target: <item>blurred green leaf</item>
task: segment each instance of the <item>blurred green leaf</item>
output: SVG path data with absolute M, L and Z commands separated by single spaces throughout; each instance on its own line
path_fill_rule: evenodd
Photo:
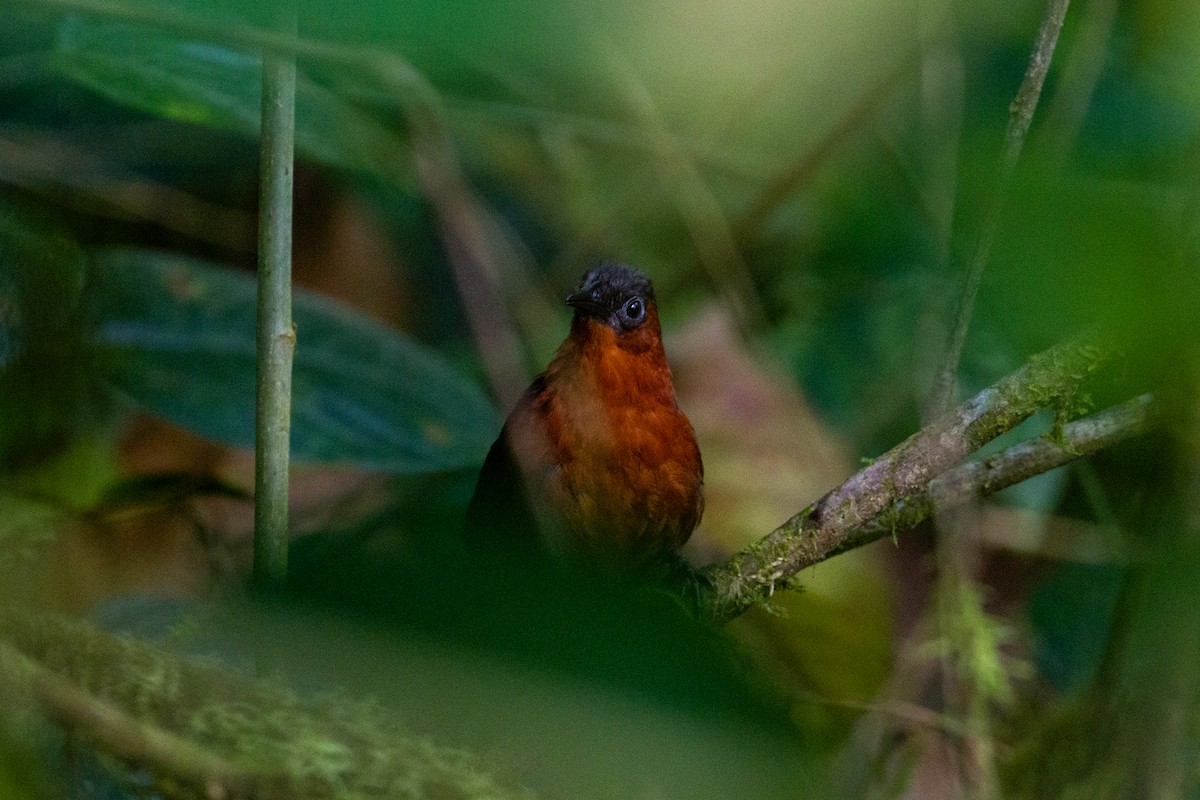
M 73 432 L 73 436 L 65 439 L 51 457 L 40 459 L 25 469 L 11 481 L 10 488 L 16 492 L 56 504 L 60 507 L 79 510 L 88 509 L 100 499 L 117 477 L 117 444 L 110 432 L 100 428 Z
M 261 92 L 260 56 L 205 41 L 169 35 L 152 28 L 73 16 L 62 22 L 54 61 L 61 74 L 116 101 L 165 118 L 214 126 L 257 138 L 259 127 Z M 296 104 L 296 152 L 327 165 L 366 172 L 405 183 L 408 175 L 407 143 L 389 128 L 330 89 L 311 80 L 301 69 L 297 77 Z
M 480 462 L 500 425 L 482 391 L 429 349 L 329 300 L 297 291 L 292 315 L 299 331 L 293 382 L 292 453 L 297 461 L 352 463 L 372 469 L 409 473 L 466 468 Z M 154 413 L 214 439 L 246 447 L 254 442 L 256 285 L 253 276 L 168 254 L 142 251 L 112 251 L 98 257 L 90 288 L 94 296 L 94 344 L 99 349 L 104 377 L 114 387 Z
M 10 800 L 43 800 L 52 796 L 48 790 L 49 780 L 35 754 L 29 752 L 32 748 L 9 742 L 6 736 L 4 741 L 0 741 L 0 796 Z
M 36 217 L 6 203 L 0 205 L 0 301 L 0 368 L 4 368 L 42 340 L 61 336 L 70 326 L 78 306 L 84 280 L 84 255 L 72 238 L 45 217 Z
M 82 331 L 78 310 L 84 279 L 85 256 L 73 239 L 48 219 L 24 212 L 8 204 L 0 204 L 0 467 L 17 469 L 36 465 L 57 453 L 90 414 L 86 363 L 79 342 Z
M 1099 666 L 1113 623 L 1114 613 L 1126 572 L 1120 565 L 1067 563 L 1059 567 L 1037 587 L 1030 601 L 1027 614 L 1034 637 L 1038 670 L 1058 691 L 1076 690 L 1087 685 Z
M 1007 218 L 996 244 L 989 275 L 991 285 L 981 292 L 981 300 L 1001 307 L 1015 334 L 1032 334 L 1045 341 L 1091 325 L 1133 341 L 1150 334 L 1152 338 L 1177 339 L 1194 321 L 1196 294 L 1193 267 L 1181 254 L 1180 243 L 1183 232 L 1178 222 L 1189 212 L 1190 192 L 1164 183 L 1085 179 L 1059 180 L 1032 170 L 1027 182 L 1017 184 Z

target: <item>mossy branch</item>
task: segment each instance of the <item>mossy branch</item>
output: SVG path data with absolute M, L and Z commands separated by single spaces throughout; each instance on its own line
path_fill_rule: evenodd
M 44 712 L 72 741 L 88 743 L 126 764 L 153 767 L 156 773 L 169 776 L 177 791 L 166 794 L 217 798 L 249 796 L 255 782 L 253 776 L 198 746 L 171 734 L 152 724 L 141 722 L 111 703 L 90 694 L 67 679 L 44 668 L 9 644 L 0 641 L 0 685 L 6 687 L 26 687 Z
M 1034 357 L 1027 365 L 938 418 L 765 537 L 723 562 L 706 568 L 702 574 L 701 616 L 715 622 L 726 622 L 783 587 L 802 569 L 871 538 L 861 539 L 868 525 L 884 525 L 891 531 L 892 511 L 912 504 L 927 495 L 932 481 L 964 460 L 968 455 L 1045 407 L 1059 405 L 1076 393 L 1083 380 L 1110 357 L 1110 348 L 1087 338 L 1063 343 Z M 1026 451 L 1013 451 L 1008 468 L 1014 476 L 1036 463 Z M 1087 429 L 1066 427 L 1060 455 L 1084 451 L 1086 446 L 1066 438 L 1068 429 L 1077 434 Z M 1001 488 L 984 473 L 970 475 L 980 480 L 981 491 Z M 1112 419 L 1106 418 L 1097 425 L 1106 430 Z
M 336 698 L 301 699 L 286 688 L 266 681 L 247 679 L 216 666 L 182 659 L 144 642 L 99 631 L 87 625 L 57 617 L 12 609 L 0 612 L 0 698 L 6 701 L 6 714 L 17 715 L 32 701 L 40 712 L 73 739 L 130 768 L 147 772 L 155 782 L 154 793 L 169 800 L 228 798 L 343 800 L 427 797 L 517 799 L 529 794 L 497 784 L 469 755 L 402 732 L 380 708 Z
M 1145 432 L 1152 421 L 1155 404 L 1152 395 L 1143 395 L 1099 413 L 1064 425 L 1058 438 L 1041 437 L 1020 443 L 992 456 L 963 464 L 944 473 L 931 481 L 930 486 L 898 501 L 881 514 L 854 531 L 823 557 L 828 558 L 901 531 L 909 530 L 933 515 L 935 508 L 934 495 L 939 510 L 957 507 L 1006 488 Z

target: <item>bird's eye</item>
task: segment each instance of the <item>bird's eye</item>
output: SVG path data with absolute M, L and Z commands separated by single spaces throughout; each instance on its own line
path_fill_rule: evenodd
M 597 304 L 601 303 L 603 298 L 600 290 L 601 289 L 597 288 L 592 290 L 590 296 L 592 301 Z
M 645 307 L 643 302 L 640 298 L 634 297 L 627 301 L 623 309 L 624 315 L 629 322 L 635 324 L 640 323 L 644 317 L 645 313 Z

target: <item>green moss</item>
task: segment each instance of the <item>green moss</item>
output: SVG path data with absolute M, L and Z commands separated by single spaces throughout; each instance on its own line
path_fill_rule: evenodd
M 340 696 L 303 698 L 270 681 L 248 680 L 211 665 L 187 661 L 139 641 L 103 633 L 85 625 L 53 617 L 11 612 L 0 616 L 0 638 L 18 649 L 31 661 L 63 677 L 98 700 L 105 701 L 140 722 L 177 737 L 244 774 L 257 777 L 263 796 L 367 800 L 374 798 L 424 798 L 434 786 L 442 798 L 518 798 L 525 793 L 498 785 L 469 754 L 440 746 L 402 731 L 382 707 Z M 154 775 L 158 791 L 166 797 L 189 798 L 197 795 L 180 777 L 144 764 Z

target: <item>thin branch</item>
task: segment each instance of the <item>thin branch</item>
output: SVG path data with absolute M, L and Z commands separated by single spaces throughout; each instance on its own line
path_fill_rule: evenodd
M 1108 359 L 1110 349 L 1089 340 L 1076 340 L 1057 346 L 1034 357 L 1027 365 L 937 419 L 765 537 L 722 563 L 705 569 L 706 595 L 701 599 L 702 615 L 714 621 L 726 621 L 767 598 L 805 567 L 818 562 L 866 523 L 902 499 L 926 488 L 931 480 L 962 461 L 965 457 L 1042 408 L 1075 394 L 1084 378 Z
M 1005 204 L 1007 192 L 1035 112 L 1070 0 L 1049 0 L 1043 21 L 1021 85 L 1010 107 L 1009 118 L 1005 133 L 997 186 L 988 205 L 973 255 L 965 275 L 957 309 L 940 366 L 926 404 L 926 417 L 937 416 L 951 405 L 955 379 L 984 271 L 989 260 L 991 248 Z
M 1041 437 L 1015 445 L 995 455 L 959 466 L 944 473 L 931 482 L 937 488 L 921 490 L 901 500 L 854 532 L 824 556 L 823 560 L 901 531 L 909 530 L 933 514 L 935 505 L 932 495 L 936 493 L 938 510 L 957 507 L 996 492 L 1145 432 L 1151 423 L 1155 404 L 1152 395 L 1143 395 L 1104 411 L 1064 425 L 1060 436 L 1053 439 Z
M 471 334 L 481 355 L 493 394 L 503 409 L 514 407 L 529 379 L 517 331 L 505 310 L 499 276 L 514 271 L 514 260 L 497 223 L 471 186 L 460 165 L 451 137 L 446 130 L 440 107 L 428 100 L 423 105 L 411 104 L 405 109 L 412 129 L 413 156 L 421 189 L 434 211 L 443 243 L 467 317 Z
M 296 340 L 291 310 L 292 207 L 295 118 L 296 58 L 267 52 L 263 59 L 258 288 L 257 369 L 254 567 L 255 580 L 265 584 L 280 584 L 286 579 L 288 542 L 288 488 L 292 369 Z
M 1051 65 L 1057 42 L 1069 5 L 1070 0 L 1048 0 L 1047 7 L 1023 81 L 1010 107 L 1010 119 L 1006 131 L 1002 167 L 1006 176 L 1010 176 L 1018 160 L 1038 103 L 1045 79 Z

